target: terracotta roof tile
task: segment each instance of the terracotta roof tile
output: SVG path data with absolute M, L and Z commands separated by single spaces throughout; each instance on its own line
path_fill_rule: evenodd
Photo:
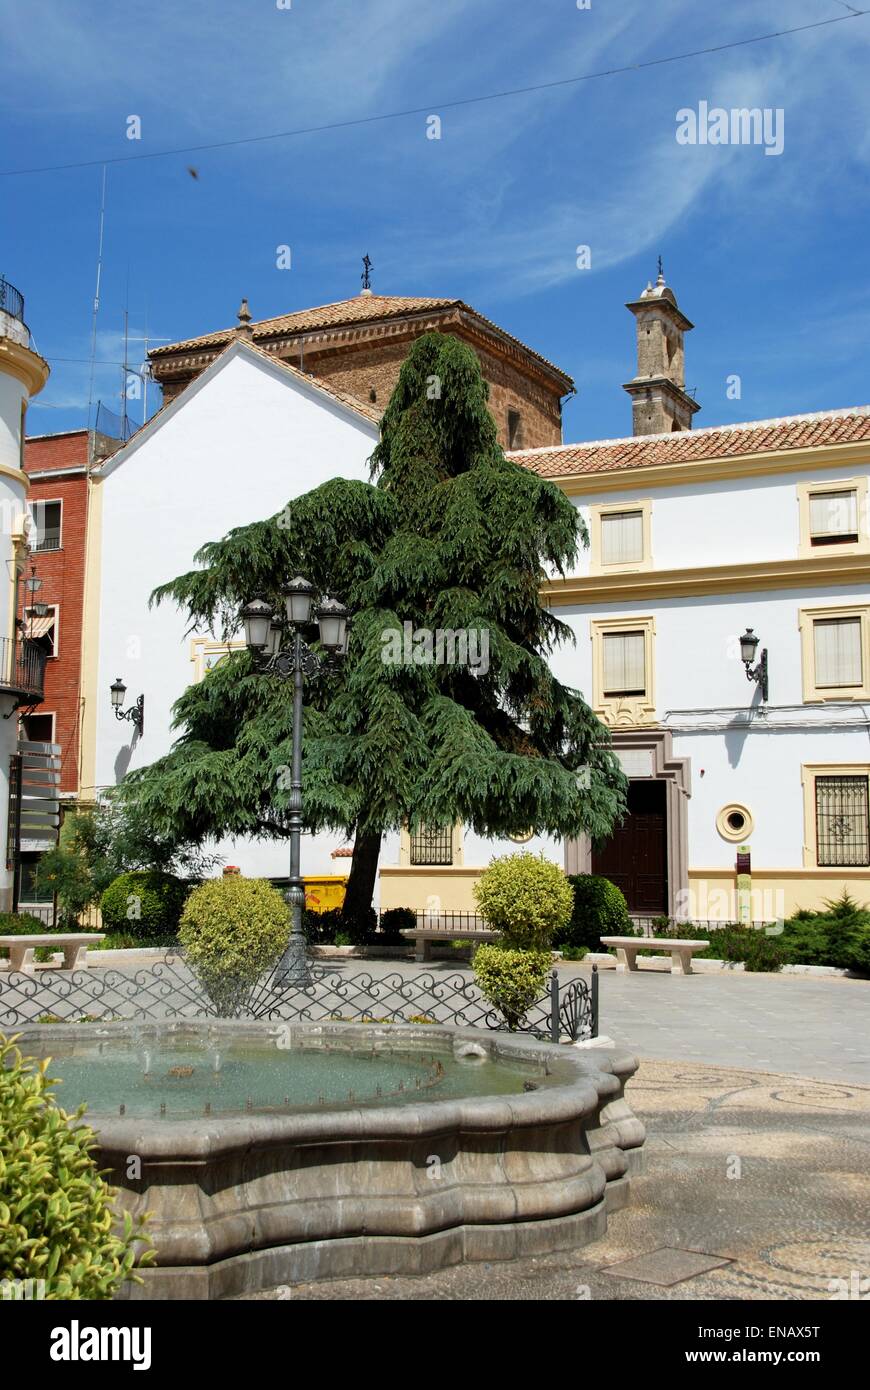
M 870 410 L 869 406 L 664 434 L 585 442 L 511 452 L 507 456 L 544 477 L 553 478 L 673 464 L 688 464 L 714 459 L 793 449 L 800 449 L 870 440 Z
M 434 310 L 456 309 L 468 314 L 520 348 L 571 385 L 571 380 L 561 369 L 460 299 L 448 298 L 373 295 L 360 294 L 350 299 L 298 311 L 254 322 L 250 326 L 255 339 L 261 340 L 368 322 L 376 322 Z M 235 336 L 237 325 L 149 350 L 149 358 L 159 360 L 177 354 L 201 349 L 205 351 L 228 343 Z

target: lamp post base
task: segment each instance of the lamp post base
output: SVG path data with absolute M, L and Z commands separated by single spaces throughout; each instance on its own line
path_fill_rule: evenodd
M 291 937 L 282 957 L 275 969 L 272 982 L 273 988 L 284 989 L 291 987 L 304 987 L 311 984 L 312 980 L 305 939 L 302 933 L 294 933 Z

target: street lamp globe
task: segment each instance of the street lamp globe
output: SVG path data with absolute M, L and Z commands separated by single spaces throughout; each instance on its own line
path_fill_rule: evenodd
M 298 574 L 294 579 L 284 585 L 282 591 L 284 595 L 288 621 L 297 626 L 307 625 L 310 621 L 315 591 L 314 585 Z
M 759 644 L 759 639 L 754 633 L 754 629 L 748 628 L 740 638 L 741 660 L 750 666 L 754 660 L 756 651 Z
M 328 650 L 338 652 L 345 649 L 348 623 L 348 609 L 337 600 L 325 596 L 316 612 L 321 645 Z
M 270 627 L 272 622 L 272 606 L 268 603 L 261 599 L 254 599 L 243 607 L 240 615 L 244 626 L 246 646 L 250 649 L 256 651 L 262 650 L 268 644 Z

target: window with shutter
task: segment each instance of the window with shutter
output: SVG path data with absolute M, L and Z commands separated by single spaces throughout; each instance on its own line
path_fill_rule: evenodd
M 601 565 L 620 565 L 643 561 L 644 555 L 643 528 L 643 513 L 639 510 L 621 512 L 614 512 L 601 515 Z
M 625 632 L 605 633 L 603 638 L 604 668 L 604 697 L 645 695 L 646 689 L 645 654 L 645 639 L 643 631 L 627 631 Z
M 810 493 L 809 500 L 810 540 L 813 547 L 858 541 L 858 502 L 856 489 Z
M 816 620 L 813 625 L 815 673 L 815 685 L 821 688 L 844 687 L 855 687 L 862 685 L 862 650 L 861 619 L 855 615 L 843 618 Z

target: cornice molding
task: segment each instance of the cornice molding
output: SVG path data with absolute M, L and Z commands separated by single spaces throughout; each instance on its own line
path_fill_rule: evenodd
M 640 604 L 673 597 L 687 597 L 745 591 L 833 586 L 845 583 L 855 586 L 870 583 L 870 555 L 821 556 L 808 558 L 740 563 L 718 566 L 573 577 L 545 582 L 541 591 L 543 600 L 553 606 L 578 605 L 586 606 L 628 601 Z
M 24 384 L 28 391 L 29 398 L 41 391 L 48 378 L 50 370 L 48 363 L 38 354 L 8 337 L 1 337 L 0 342 L 0 370 L 14 376 Z

